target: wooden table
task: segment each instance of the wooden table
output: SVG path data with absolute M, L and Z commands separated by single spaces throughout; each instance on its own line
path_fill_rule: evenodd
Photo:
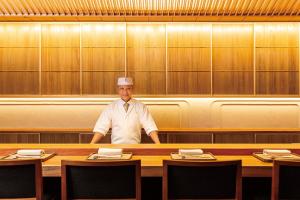
M 300 153 L 300 144 L 162 144 L 158 145 L 152 144 L 124 145 L 100 144 L 91 145 L 87 144 L 10 144 L 8 145 L 0 144 L 0 157 L 14 152 L 18 149 L 44 149 L 48 152 L 57 152 L 56 156 L 48 160 L 43 163 L 43 176 L 48 177 L 60 177 L 60 164 L 62 159 L 71 160 L 85 160 L 88 155 L 93 152 L 96 152 L 99 147 L 122 148 L 127 151 L 133 152 L 133 159 L 141 159 L 142 165 L 142 176 L 149 177 L 162 176 L 162 161 L 165 159 L 170 159 L 169 153 L 178 151 L 179 148 L 200 148 L 207 152 L 212 152 L 218 160 L 231 160 L 242 159 L 242 173 L 243 177 L 271 177 L 272 163 L 265 163 L 251 156 L 253 152 L 261 151 L 266 148 L 281 149 L 289 149 L 293 152 Z

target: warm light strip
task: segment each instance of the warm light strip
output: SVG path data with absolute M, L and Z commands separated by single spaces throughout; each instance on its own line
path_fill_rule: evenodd
M 78 16 L 93 16 L 97 15 L 102 16 L 108 15 L 117 16 L 149 16 L 180 16 L 185 15 L 196 16 L 232 16 L 236 15 L 253 16 L 266 16 L 299 15 L 300 11 L 300 0 L 234 0 L 2 0 L 0 3 L 0 15 L 15 16 L 38 16 L 42 15 L 53 16 L 67 16 L 71 15 Z

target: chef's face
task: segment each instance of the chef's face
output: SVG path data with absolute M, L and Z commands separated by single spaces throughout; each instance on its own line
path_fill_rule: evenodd
M 133 90 L 133 86 L 119 86 L 118 88 L 118 92 L 122 100 L 126 102 L 130 100 L 132 96 Z

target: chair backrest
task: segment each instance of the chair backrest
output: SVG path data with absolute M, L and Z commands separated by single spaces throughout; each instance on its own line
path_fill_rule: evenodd
M 112 199 L 116 198 L 121 199 L 141 199 L 141 160 L 119 161 L 72 161 L 62 160 L 62 200 L 71 199 L 102 199 L 100 198 L 108 199 Z
M 241 190 L 242 186 L 241 171 L 241 160 L 227 161 L 183 161 L 163 160 L 163 200 L 172 199 L 241 199 Z
M 32 159 L 28 160 L 0 160 L 0 198 L 36 198 L 37 200 L 41 200 L 43 195 L 42 167 L 40 159 Z
M 275 160 L 274 163 L 273 167 L 272 180 L 272 198 L 273 200 L 286 199 L 292 199 L 290 200 L 300 199 L 300 161 L 283 161 Z

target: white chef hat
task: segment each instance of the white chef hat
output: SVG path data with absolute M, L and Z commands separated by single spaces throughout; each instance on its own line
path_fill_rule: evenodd
M 117 85 L 120 86 L 129 85 L 133 85 L 133 81 L 131 77 L 119 77 L 118 80 Z

